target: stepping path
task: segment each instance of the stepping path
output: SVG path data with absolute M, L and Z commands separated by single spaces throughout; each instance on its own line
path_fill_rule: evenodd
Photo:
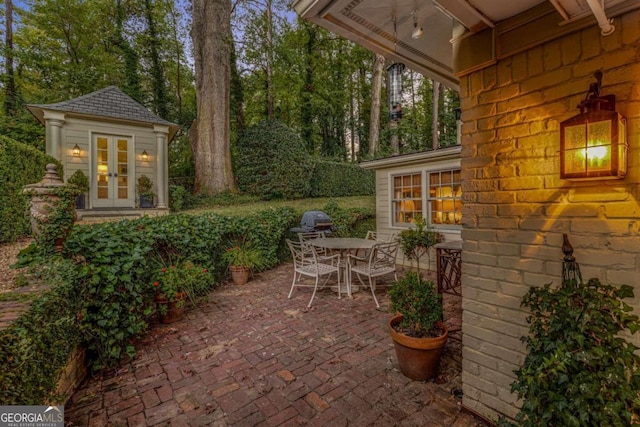
M 86 380 L 65 407 L 66 426 L 276 426 L 282 425 L 341 426 L 486 426 L 482 421 L 461 409 L 458 393 L 460 386 L 460 342 L 449 339 L 438 378 L 431 382 L 410 381 L 399 372 L 392 342 L 386 329 L 388 300 L 384 291 L 380 292 L 382 308 L 377 310 L 369 292 L 365 291 L 340 299 L 331 290 L 319 291 L 311 309 L 306 309 L 310 289 L 295 290 L 292 300 L 287 299 L 292 273 L 291 263 L 258 275 L 244 286 L 225 284 L 212 292 L 207 303 L 188 310 L 185 320 L 169 325 L 155 324 L 146 336 L 136 342 L 137 356 L 116 369 Z M 460 304 L 449 301 L 444 305 L 459 312 Z

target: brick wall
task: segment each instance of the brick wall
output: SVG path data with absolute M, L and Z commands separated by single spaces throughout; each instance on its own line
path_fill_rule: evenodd
M 636 290 L 635 308 L 640 306 L 640 10 L 616 18 L 616 31 L 608 37 L 601 37 L 597 24 L 499 61 L 494 65 L 461 77 L 462 119 L 463 221 L 463 331 L 464 335 L 463 366 L 463 405 L 495 420 L 500 412 L 512 417 L 517 411 L 517 403 L 510 391 L 515 369 L 524 361 L 525 349 L 519 338 L 527 333 L 526 313 L 520 309 L 521 298 L 530 287 L 560 281 L 562 261 L 562 233 L 569 233 L 584 279 L 596 277 L 608 283 L 633 285 Z M 617 110 L 628 119 L 629 171 L 624 180 L 572 182 L 559 179 L 559 122 L 579 113 L 576 106 L 584 97 L 597 69 L 604 71 L 602 93 L 617 95 Z

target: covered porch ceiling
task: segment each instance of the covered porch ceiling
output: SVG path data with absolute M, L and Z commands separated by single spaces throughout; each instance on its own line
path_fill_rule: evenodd
M 456 59 L 456 44 L 475 34 L 482 34 L 489 42 L 486 48 L 492 51 L 479 56 L 496 59 L 510 51 L 500 50 L 498 36 L 506 34 L 518 25 L 525 27 L 528 22 L 545 16 L 545 26 L 570 26 L 580 21 L 582 25 L 600 25 L 603 33 L 614 31 L 615 21 L 611 28 L 611 18 L 621 13 L 640 7 L 640 0 L 377 0 L 294 0 L 293 6 L 298 15 L 375 52 L 382 54 L 389 60 L 403 62 L 412 69 L 452 87 L 457 87 L 459 75 L 472 66 L 474 61 Z M 524 47 L 531 46 L 531 35 L 523 37 L 524 32 L 519 35 L 515 33 L 508 35 L 522 40 L 510 40 L 508 46 L 513 51 L 514 45 L 519 43 Z M 549 34 L 553 34 L 555 29 L 549 29 Z

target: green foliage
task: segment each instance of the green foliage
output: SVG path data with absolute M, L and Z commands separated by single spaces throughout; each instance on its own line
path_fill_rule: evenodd
M 170 208 L 172 212 L 177 212 L 187 208 L 192 204 L 192 199 L 191 195 L 185 187 L 178 185 L 170 185 L 169 190 Z
M 58 167 L 58 172 L 62 175 L 62 166 L 58 161 L 34 148 L 18 142 L 4 136 L 0 136 L 0 243 L 15 241 L 19 237 L 30 234 L 30 221 L 28 212 L 29 202 L 28 196 L 22 193 L 23 186 L 41 181 L 46 172 L 45 165 L 54 162 Z
M 403 318 L 402 322 L 398 326 L 402 332 L 413 337 L 429 337 L 443 335 L 435 327 L 436 322 L 440 321 L 442 316 L 442 310 L 441 295 L 437 292 L 437 288 L 433 281 L 424 280 L 418 272 L 407 272 L 404 277 L 394 282 L 388 293 L 391 305 L 390 306 L 391 311 L 402 314 Z
M 75 280 L 83 287 L 76 290 L 82 297 L 83 303 L 80 313 L 84 342 L 89 351 L 94 368 L 114 365 L 123 355 L 132 355 L 134 350 L 130 343 L 131 339 L 141 334 L 148 327 L 149 317 L 153 310 L 154 274 L 160 267 L 159 260 L 170 265 L 171 260 L 187 260 L 210 271 L 212 276 L 211 282 L 215 282 L 226 273 L 227 265 L 220 259 L 228 242 L 243 236 L 249 244 L 261 253 L 264 261 L 260 268 L 269 268 L 283 260 L 284 236 L 294 224 L 296 217 L 291 208 L 268 210 L 244 217 L 227 217 L 211 214 L 197 216 L 177 214 L 154 218 L 146 217 L 138 220 L 76 226 L 65 244 L 64 255 L 78 264 Z M 46 263 L 39 251 L 24 251 L 21 255 L 21 265 Z M 203 289 L 198 286 L 197 295 Z
M 71 175 L 67 181 L 67 184 L 74 185 L 82 193 L 86 193 L 89 189 L 89 180 L 86 174 L 82 170 L 78 169 Z
M 292 199 L 305 197 L 309 194 L 312 162 L 305 149 L 301 138 L 291 129 L 276 120 L 261 121 L 258 125 L 249 128 L 242 134 L 237 143 L 237 153 L 235 161 L 235 170 L 239 187 L 243 191 L 259 196 L 266 200 L 281 198 Z
M 174 301 L 179 293 L 186 293 L 193 303 L 197 302 L 198 298 L 206 294 L 214 285 L 213 277 L 207 268 L 196 265 L 189 261 L 169 265 L 156 270 L 155 277 L 153 284 L 157 293 L 164 295 L 170 301 Z
M 414 227 L 402 231 L 399 240 L 401 249 L 404 255 L 410 260 L 415 260 L 417 264 L 417 270 L 420 271 L 420 258 L 425 254 L 429 257 L 431 248 L 436 244 L 442 240 L 442 235 L 429 227 L 426 221 L 422 216 L 418 215 L 415 219 Z M 427 264 L 430 265 L 430 259 Z
M 139 176 L 137 181 L 136 190 L 137 194 L 141 196 L 154 196 L 153 187 L 153 182 L 150 178 L 143 174 Z
M 222 260 L 231 266 L 246 267 L 250 269 L 258 268 L 262 266 L 263 262 L 262 256 L 260 252 L 250 246 L 245 241 L 241 241 L 236 244 L 226 249 L 222 255 Z
M 35 243 L 40 255 L 45 255 L 52 254 L 61 247 L 64 240 L 69 234 L 74 226 L 75 216 L 75 200 L 79 190 L 74 186 L 65 186 L 67 185 L 53 189 L 50 195 L 31 195 L 32 198 L 38 197 L 43 199 L 50 205 L 46 217 L 40 218 L 36 218 L 38 231 L 35 235 Z
M 76 266 L 68 261 L 63 261 L 58 258 L 51 261 L 52 268 L 46 271 L 46 281 L 51 284 L 51 289 L 34 300 L 29 309 L 7 328 L 0 331 L 0 400 L 5 405 L 39 405 L 46 401 L 58 400 L 59 396 L 55 396 L 55 387 L 60 373 L 70 354 L 81 341 L 81 329 L 77 318 L 82 302 L 82 294 L 78 292 L 87 284 L 83 281 L 77 282 Z
M 633 289 L 627 285 L 616 287 L 602 284 L 596 279 L 591 279 L 585 284 L 567 280 L 554 290 L 548 284 L 540 288 L 532 288 L 523 298 L 522 305 L 531 309 L 531 314 L 527 320 L 530 325 L 529 336 L 522 338 L 529 351 L 522 367 L 516 371 L 517 379 L 512 385 L 512 389 L 524 403 L 516 419 L 519 426 L 626 426 L 640 424 L 640 357 L 637 353 L 638 347 L 628 342 L 620 333 L 627 331 L 633 334 L 640 330 L 639 317 L 631 313 L 633 308 L 621 300 L 633 297 Z
M 363 208 L 351 208 L 345 209 L 339 207 L 336 201 L 331 201 L 326 204 L 322 210 L 330 216 L 335 230 L 333 234 L 339 237 L 350 237 L 358 235 L 357 230 L 360 224 L 365 221 L 375 218 L 375 214 L 372 210 Z
M 361 195 L 370 195 L 375 194 L 375 172 L 371 170 L 365 170 L 354 164 L 333 162 L 321 160 L 316 160 L 315 165 L 314 172 L 311 179 L 311 197 L 339 197 Z

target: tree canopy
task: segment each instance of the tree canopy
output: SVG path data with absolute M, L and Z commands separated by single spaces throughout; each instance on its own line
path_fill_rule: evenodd
M 189 35 L 193 20 L 191 2 L 184 0 L 28 0 L 18 5 L 6 0 L 4 9 L 3 90 L 0 94 L 5 107 L 0 114 L 0 129 L 4 134 L 44 150 L 44 130 L 24 108 L 25 103 L 50 103 L 70 99 L 110 85 L 116 85 L 159 116 L 182 125 L 182 130 L 172 144 L 170 160 L 181 166 L 171 168 L 172 174 L 193 173 L 194 167 L 188 167 L 190 151 L 187 134 L 196 116 L 195 52 Z M 284 0 L 239 0 L 230 8 L 231 40 L 225 40 L 230 50 L 229 142 L 233 152 L 237 140 L 245 129 L 267 119 L 276 119 L 300 134 L 308 154 L 340 161 L 357 161 L 371 157 L 369 145 L 371 113 L 372 85 L 375 58 L 374 54 L 313 24 L 296 17 Z M 432 117 L 434 92 L 432 81 L 408 69 L 404 74 L 404 117 L 397 125 L 400 153 L 429 149 L 434 146 L 432 135 L 437 136 L 436 147 L 456 142 L 454 110 L 459 106 L 458 93 L 447 88 L 438 93 L 438 129 L 434 133 Z M 375 157 L 391 154 L 391 137 L 383 78 L 379 123 L 373 123 L 381 135 Z

